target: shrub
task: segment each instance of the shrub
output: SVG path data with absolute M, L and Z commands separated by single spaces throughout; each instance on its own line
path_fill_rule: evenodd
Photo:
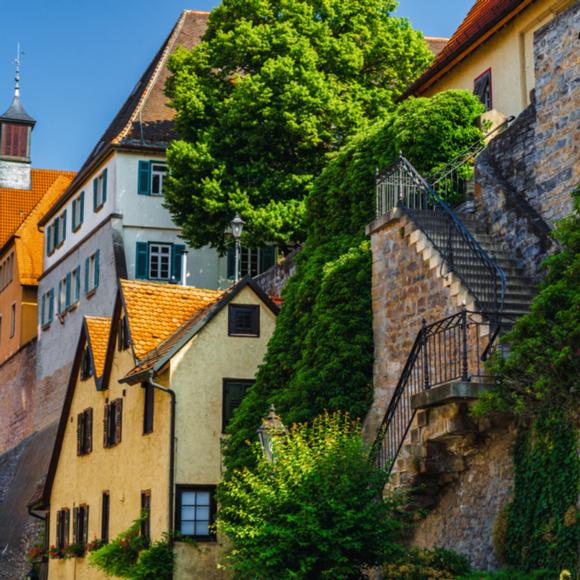
M 469 573 L 471 568 L 469 562 L 465 556 L 436 546 L 434 549 L 413 549 L 400 560 L 386 564 L 382 568 L 383 576 L 391 580 L 450 580 Z
M 148 548 L 140 552 L 138 560 L 131 573 L 132 580 L 172 580 L 173 574 L 175 555 L 168 536 L 155 542 Z
M 347 414 L 323 414 L 311 424 L 294 425 L 288 435 L 274 439 L 275 463 L 269 463 L 264 457 L 258 444 L 253 447 L 256 458 L 256 468 L 239 470 L 220 485 L 219 494 L 222 505 L 218 515 L 218 529 L 228 536 L 234 546 L 228 558 L 229 564 L 238 578 L 360 578 L 364 569 L 403 554 L 403 549 L 396 543 L 395 536 L 401 525 L 394 515 L 396 504 L 391 498 L 383 501 L 382 494 L 387 474 L 368 463 L 368 451 L 361 441 L 359 424 L 353 424 Z

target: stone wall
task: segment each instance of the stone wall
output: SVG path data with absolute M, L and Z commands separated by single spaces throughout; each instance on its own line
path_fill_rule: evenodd
M 572 210 L 570 193 L 580 181 L 580 164 L 578 152 L 578 130 L 580 91 L 580 54 L 577 31 L 580 26 L 580 4 L 576 3 L 535 33 L 534 49 L 536 73 L 536 85 L 533 102 L 508 129 L 494 139 L 479 157 L 476 166 L 476 202 L 478 211 L 486 217 L 493 233 L 499 235 L 520 260 L 528 275 L 537 278 L 539 274 L 538 266 L 544 256 L 553 250 L 554 246 L 548 234 L 556 222 Z
M 295 258 L 302 248 L 299 246 L 288 254 L 282 262 L 273 266 L 255 278 L 255 280 L 264 291 L 271 296 L 281 296 L 284 289 L 290 277 L 294 275 L 296 268 Z

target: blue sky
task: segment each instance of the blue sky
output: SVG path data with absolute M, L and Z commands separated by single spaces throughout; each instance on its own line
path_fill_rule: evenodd
M 167 35 L 182 9 L 210 10 L 219 0 L 101 0 L 94 2 L 79 0 L 0 0 L 0 12 L 4 24 L 0 42 L 0 109 L 5 110 L 12 99 L 16 42 L 21 41 L 24 52 L 22 70 L 22 100 L 26 109 L 38 122 L 33 134 L 32 155 L 34 167 L 77 170 L 129 93 Z M 398 14 L 409 18 L 414 26 L 430 36 L 450 36 L 475 0 L 400 0 Z

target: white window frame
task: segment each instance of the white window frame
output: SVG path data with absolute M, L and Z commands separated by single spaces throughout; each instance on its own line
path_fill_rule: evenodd
M 82 290 L 82 284 L 81 267 L 73 269 L 71 276 L 71 293 L 70 297 L 71 301 L 71 306 L 79 303 Z
M 59 281 L 58 289 L 57 304 L 57 311 L 60 315 L 66 312 L 66 276 Z
M 151 161 L 150 168 L 151 168 L 150 185 L 150 194 L 153 196 L 163 196 L 163 192 L 164 184 L 166 178 L 168 174 L 168 167 L 166 163 Z M 155 193 L 154 186 L 155 177 L 159 177 L 159 191 Z
M 95 284 L 96 276 L 96 252 L 89 257 L 88 287 L 88 293 L 92 292 L 96 288 Z
M 148 278 L 151 280 L 167 281 L 171 280 L 172 244 L 158 243 L 149 243 L 148 270 Z M 162 264 L 162 260 L 167 256 L 167 277 L 161 276 Z M 157 275 L 153 275 L 153 264 L 154 258 L 158 258 L 157 271 Z M 167 253 L 161 251 L 166 248 L 168 250 Z
M 41 326 L 44 327 L 52 322 L 52 318 L 50 318 L 50 304 L 51 294 L 50 290 L 45 292 L 42 297 L 43 305 L 40 313 L 45 315 L 41 321 Z
M 75 199 L 75 203 L 71 205 L 71 229 L 74 233 L 79 230 L 83 222 L 84 218 L 81 205 L 81 193 Z M 76 228 L 72 229 L 72 224 L 74 224 Z
M 105 172 L 103 171 L 98 175 L 97 180 L 96 210 L 99 211 L 104 205 L 103 193 L 105 178 Z

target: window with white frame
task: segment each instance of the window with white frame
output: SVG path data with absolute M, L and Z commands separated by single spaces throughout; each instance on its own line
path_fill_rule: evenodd
M 51 289 L 43 294 L 41 304 L 41 325 L 44 326 L 52 322 L 54 313 L 54 291 L 55 290 Z
M 163 188 L 165 179 L 168 173 L 168 167 L 164 164 L 151 162 L 151 195 L 155 195 L 159 196 L 163 195 Z
M 102 173 L 97 176 L 93 181 L 93 207 L 94 211 L 98 211 L 105 204 L 107 197 L 107 168 Z
M 77 231 L 83 223 L 84 219 L 84 190 L 73 200 L 72 205 L 72 230 Z
M 58 287 L 57 304 L 57 313 L 61 314 L 66 311 L 67 306 L 66 302 L 67 294 L 67 278 L 65 277 L 60 280 Z
M 100 251 L 98 250 L 87 259 L 86 258 L 85 269 L 85 293 L 90 293 L 98 287 L 99 283 L 99 271 Z
M 152 244 L 149 245 L 149 278 L 153 280 L 169 280 L 171 273 L 171 244 Z
M 81 286 L 81 267 L 79 266 L 72 272 L 71 293 L 71 300 L 72 304 L 76 304 L 80 300 Z

